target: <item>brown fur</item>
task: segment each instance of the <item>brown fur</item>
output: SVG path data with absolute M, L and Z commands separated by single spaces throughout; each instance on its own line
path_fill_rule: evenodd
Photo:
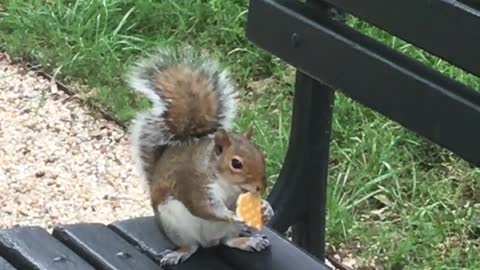
M 242 135 L 225 131 L 231 126 L 237 111 L 238 98 L 233 81 L 226 70 L 222 70 L 216 62 L 202 57 L 194 60 L 190 54 L 176 55 L 166 51 L 153 58 L 140 64 L 131 74 L 129 82 L 134 89 L 146 95 L 154 105 L 153 109 L 137 116 L 133 130 L 134 153 L 150 187 L 151 202 L 159 225 L 167 237 L 181 249 L 162 260 L 160 264 L 175 264 L 193 254 L 198 246 L 210 246 L 220 242 L 225 238 L 230 239 L 240 234 L 242 222 L 235 214 L 236 201 L 241 192 L 264 192 L 266 182 L 264 157 L 251 140 L 253 129 L 249 129 Z M 238 240 L 240 244 L 255 246 L 258 241 Z M 184 207 L 193 215 L 203 220 L 192 218 Z M 259 243 L 257 249 L 263 247 L 265 243 Z M 213 221 L 220 221 L 232 223 L 228 224 Z
M 175 104 L 169 103 L 164 118 L 168 127 L 172 133 L 187 137 L 193 134 L 205 134 L 215 129 L 218 123 L 217 115 L 219 102 L 210 82 L 205 79 L 199 72 L 177 65 L 169 68 L 161 72 L 155 80 L 156 88 L 162 90 L 157 93 L 167 100 L 175 100 Z
M 229 133 L 228 136 L 231 142 L 231 146 L 225 149 L 225 151 L 220 160 L 217 164 L 217 168 L 221 174 L 227 175 L 229 179 L 234 181 L 239 184 L 252 184 L 258 186 L 260 192 L 264 192 L 266 184 L 264 156 L 252 143 L 247 137 L 233 133 Z M 244 164 L 241 172 L 235 172 L 231 167 L 231 161 L 234 156 L 240 157 Z
M 207 186 L 219 178 L 241 187 L 245 185 L 257 187 L 259 192 L 263 192 L 266 184 L 265 173 L 265 164 L 263 155 L 248 138 L 240 134 L 228 133 L 221 129 L 216 134 L 215 139 L 205 138 L 194 144 L 169 146 L 155 165 L 155 169 L 151 189 L 152 203 L 154 208 L 166 200 L 170 196 L 181 201 L 192 214 L 205 219 L 227 221 L 224 217 L 218 217 L 212 211 Z M 231 158 L 237 156 L 243 161 L 244 165 L 241 171 L 231 170 Z M 214 145 L 223 148 L 220 154 L 215 151 Z
M 171 194 L 172 187 L 169 187 L 168 182 L 162 181 L 156 181 L 152 183 L 150 190 L 151 203 L 154 208 L 159 205 L 166 201 L 167 199 Z
M 209 159 L 205 156 L 208 144 L 211 140 L 204 138 L 199 143 L 187 145 L 170 146 L 156 165 L 153 180 L 152 187 L 161 186 L 168 187 L 169 192 L 156 192 L 157 189 L 153 188 L 151 195 L 154 208 L 165 201 L 170 195 L 179 200 L 195 215 L 208 219 L 218 219 L 210 210 L 208 194 L 206 190 L 207 186 L 215 176 L 208 172 L 207 168 L 198 168 L 194 166 L 195 161 Z M 169 196 L 162 196 L 167 193 Z
M 186 246 L 188 247 L 180 247 L 177 249 L 176 250 L 177 252 L 188 253 L 192 251 L 192 247 L 190 247 Z
M 240 248 L 245 248 L 247 246 L 250 239 L 249 237 L 239 237 L 235 239 L 231 242 L 231 245 Z

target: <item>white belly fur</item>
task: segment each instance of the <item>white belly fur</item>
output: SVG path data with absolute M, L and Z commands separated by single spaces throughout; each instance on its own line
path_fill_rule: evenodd
M 173 243 L 180 247 L 181 246 L 185 246 L 198 245 L 204 247 L 210 247 L 219 244 L 220 240 L 238 236 L 242 229 L 237 225 L 229 224 L 224 222 L 210 221 L 193 216 L 189 210 L 179 201 L 172 198 L 163 204 L 158 206 L 158 216 L 165 233 Z

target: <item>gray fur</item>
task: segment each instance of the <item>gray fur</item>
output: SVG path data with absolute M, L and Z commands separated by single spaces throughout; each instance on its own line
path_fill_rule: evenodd
M 190 143 L 197 140 L 193 133 L 191 138 L 179 140 L 176 135 L 167 126 L 162 116 L 167 109 L 170 102 L 176 102 L 171 100 L 165 100 L 155 92 L 162 89 L 155 89 L 153 82 L 154 76 L 162 71 L 174 65 L 180 64 L 187 66 L 203 75 L 208 82 L 212 85 L 219 102 L 218 126 L 228 130 L 230 129 L 237 111 L 237 93 L 229 73 L 226 69 L 222 69 L 217 62 L 210 58 L 205 54 L 197 54 L 188 47 L 179 51 L 171 49 L 163 49 L 141 61 L 132 69 L 128 76 L 128 83 L 134 90 L 145 95 L 153 104 L 153 108 L 145 112 L 139 113 L 136 117 L 131 128 L 132 138 L 132 150 L 139 173 L 149 182 L 153 169 L 152 167 L 154 163 L 161 155 L 166 146 L 182 143 Z

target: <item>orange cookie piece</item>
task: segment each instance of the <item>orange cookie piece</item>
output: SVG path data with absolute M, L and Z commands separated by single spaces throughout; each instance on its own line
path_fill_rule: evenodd
M 248 225 L 259 230 L 263 227 L 262 208 L 262 203 L 261 198 L 259 194 L 248 193 L 244 193 L 239 196 L 237 202 L 236 215 L 241 219 Z

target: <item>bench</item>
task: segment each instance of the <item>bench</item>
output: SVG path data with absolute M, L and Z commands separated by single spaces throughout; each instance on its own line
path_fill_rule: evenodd
M 256 45 L 293 66 L 297 69 L 290 141 L 283 168 L 269 198 L 276 215 L 264 232 L 272 243 L 272 247 L 263 253 L 251 254 L 222 247 L 201 250 L 185 263 L 172 269 L 273 269 L 328 269 L 323 263 L 325 252 L 326 189 L 328 172 L 329 146 L 335 88 L 360 103 L 382 114 L 435 143 L 448 149 L 475 166 L 480 166 L 480 94 L 472 89 L 443 75 L 352 29 L 343 23 L 341 13 L 347 12 L 374 24 L 475 75 L 480 76 L 480 32 L 471 30 L 480 28 L 480 12 L 478 1 L 432 0 L 398 1 L 376 0 L 355 1 L 345 0 L 306 1 L 294 0 L 250 0 L 246 36 Z M 156 227 L 153 217 L 143 217 L 108 224 L 73 224 L 56 227 L 51 235 L 40 227 L 18 227 L 0 231 L 0 269 L 63 269 L 158 269 L 158 254 L 172 246 Z M 288 241 L 282 235 L 292 227 L 292 241 Z M 408 20 L 403 16 L 394 16 L 398 13 L 408 14 Z
M 480 166 L 480 92 L 449 78 L 439 72 L 380 43 L 345 24 L 343 14 L 348 13 L 391 33 L 475 75 L 480 77 L 480 31 L 471 31 L 480 27 L 480 0 L 461 1 L 453 0 L 414 0 L 410 1 L 378 0 L 353 1 L 349 0 L 250 0 L 246 32 L 248 39 L 260 48 L 286 62 L 297 70 L 290 140 L 286 158 L 280 175 L 268 199 L 278 214 L 268 226 L 283 234 L 293 224 L 293 242 L 318 258 L 323 259 L 325 255 L 325 210 L 329 147 L 335 89 L 357 102 L 383 115 L 425 138 L 451 151 L 474 166 Z
M 16 269 L 27 270 L 31 269 L 44 270 L 99 269 L 103 270 L 160 269 L 159 263 L 159 254 L 166 249 L 174 247 L 159 231 L 153 217 L 141 217 L 127 220 L 118 221 L 108 225 L 96 223 L 73 224 L 56 227 L 51 234 L 39 227 L 33 226 L 23 226 L 0 231 L 0 270 Z M 224 247 L 218 247 L 200 250 L 184 263 L 170 269 L 197 270 L 276 269 L 293 269 L 298 267 L 308 270 L 328 269 L 316 259 L 297 248 L 291 243 L 269 229 L 265 229 L 262 233 L 266 234 L 271 241 L 272 247 L 264 252 L 255 254 L 235 250 Z

